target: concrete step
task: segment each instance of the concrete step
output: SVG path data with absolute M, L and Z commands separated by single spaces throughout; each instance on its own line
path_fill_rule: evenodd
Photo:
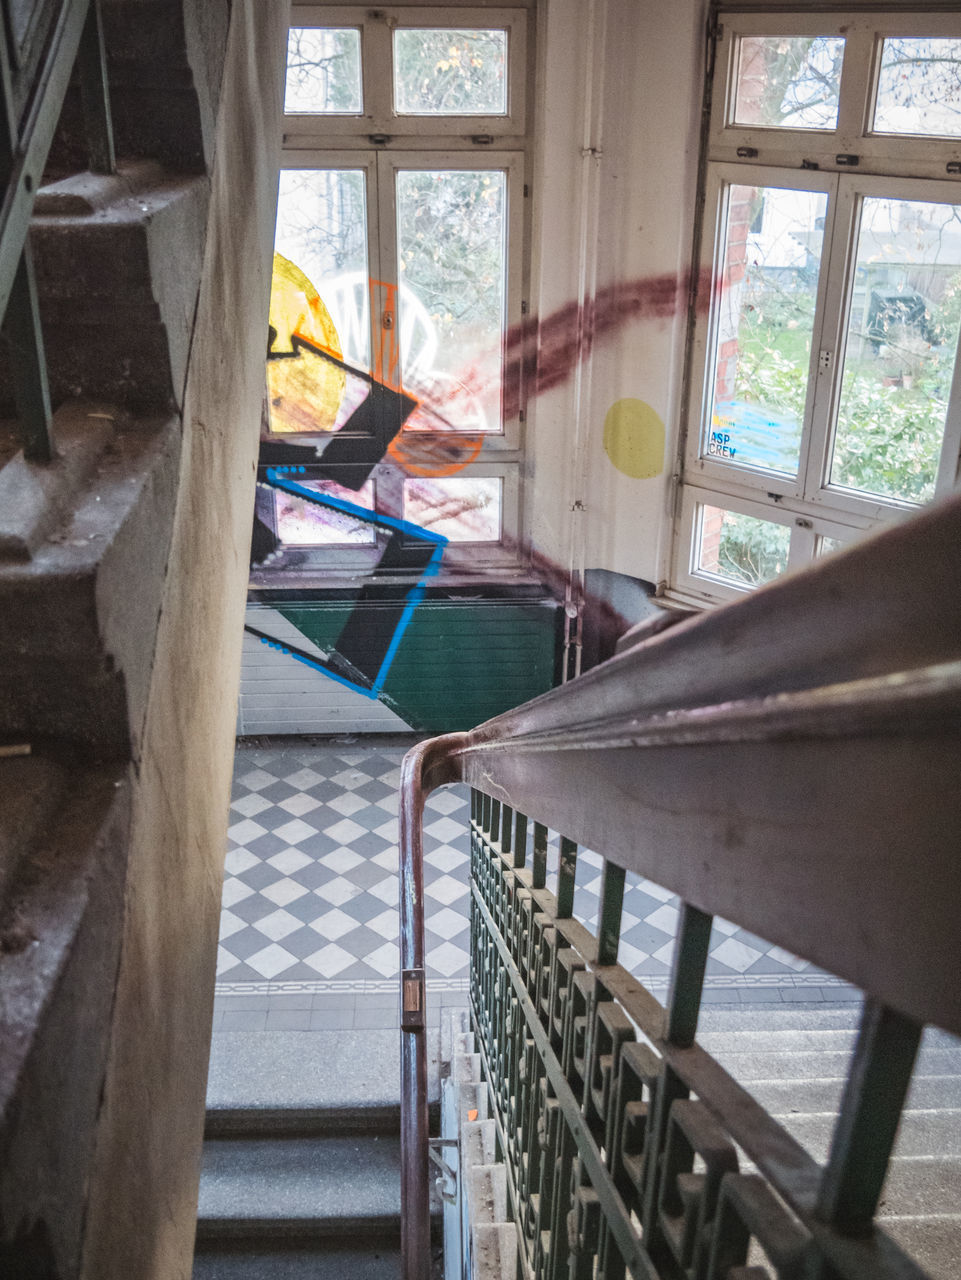
M 902 1116 L 895 1152 L 897 1157 L 961 1157 L 961 1109 L 908 1110 Z M 836 1111 L 802 1115 L 791 1112 L 773 1115 L 775 1119 L 797 1139 L 820 1164 L 826 1160 L 836 1119 Z
M 791 1113 L 801 1114 L 837 1111 L 845 1082 L 842 1077 L 804 1080 L 780 1079 L 744 1082 L 749 1092 L 772 1114 L 783 1115 Z M 954 1109 L 961 1107 L 961 1076 L 931 1077 L 915 1076 L 908 1094 L 907 1107 L 919 1110 Z
M 320 1032 L 218 1032 L 213 1038 L 207 1093 L 207 1132 L 210 1137 L 249 1134 L 308 1134 L 368 1132 L 398 1132 L 400 1109 L 400 1037 L 397 1029 Z M 428 1031 L 429 1052 L 428 1083 L 430 1105 L 435 1112 L 439 1105 L 439 1029 Z
M 197 1245 L 227 1241 L 265 1246 L 278 1241 L 302 1244 L 319 1241 L 339 1241 L 348 1246 L 361 1237 L 367 1242 L 398 1241 L 400 1222 L 400 1138 L 360 1134 L 349 1136 L 207 1139 L 200 1185 Z
M 787 1030 L 792 1031 L 857 1030 L 861 1017 L 860 1003 L 853 1002 L 842 1006 L 796 1008 L 792 1006 L 771 1007 L 763 1004 L 734 1007 L 705 1004 L 700 1011 L 698 1021 L 698 1040 L 703 1042 L 707 1033 L 751 1032 L 758 1034 Z
M 953 1212 L 947 1215 L 933 1216 L 885 1216 L 883 1222 L 884 1229 L 906 1253 L 918 1263 L 931 1280 L 956 1280 L 961 1273 L 961 1213 Z
M 31 755 L 0 757 L 0 904 L 5 904 L 9 890 L 21 866 L 33 851 L 39 840 L 51 825 L 64 793 L 67 773 L 57 761 Z M 8 750 L 20 749 L 19 743 Z
M 261 1250 L 237 1252 L 224 1250 L 198 1254 L 193 1267 L 193 1280 L 401 1280 L 401 1263 L 399 1251 L 386 1246 L 380 1249 L 366 1248 L 353 1250 L 337 1248 L 265 1252 Z
M 753 1048 L 749 1051 L 720 1053 L 716 1055 L 730 1074 L 743 1083 L 761 1080 L 813 1080 L 825 1078 L 843 1078 L 847 1073 L 851 1057 L 850 1052 L 818 1049 L 780 1053 Z M 917 1068 L 918 1075 L 930 1077 L 961 1077 L 961 1052 L 955 1049 L 932 1049 L 920 1056 Z

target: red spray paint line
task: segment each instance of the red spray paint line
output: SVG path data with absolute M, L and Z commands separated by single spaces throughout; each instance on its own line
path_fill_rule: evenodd
M 509 329 L 504 340 L 504 371 L 503 418 L 517 417 L 526 396 L 536 396 L 565 383 L 597 344 L 611 338 L 627 323 L 643 319 L 668 320 L 687 310 L 692 282 L 691 272 L 644 278 L 602 287 L 587 307 L 572 301 L 543 319 L 532 315 Z M 417 461 L 409 470 L 420 476 L 451 475 L 478 456 L 480 438 L 469 432 L 461 432 L 446 419 L 443 402 L 421 401 L 438 424 L 446 423 L 449 433 L 416 441 L 405 433 L 404 448 L 412 452 L 405 458 L 391 449 L 396 462 Z M 712 274 L 707 267 L 697 275 L 697 313 L 705 313 L 710 301 Z M 465 370 L 458 380 L 462 388 L 477 395 L 484 389 L 484 376 L 476 367 Z

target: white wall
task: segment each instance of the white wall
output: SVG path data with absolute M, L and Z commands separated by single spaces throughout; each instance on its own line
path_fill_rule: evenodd
M 602 568 L 657 581 L 677 436 L 695 198 L 706 17 L 706 0 L 547 0 L 539 16 L 540 115 L 533 198 L 534 235 L 531 310 L 543 321 L 593 287 L 603 307 L 613 285 L 639 285 L 625 294 L 649 300 L 655 280 L 658 299 L 670 299 L 657 312 L 615 326 L 595 343 L 593 355 L 560 384 L 531 398 L 527 436 L 534 481 L 527 491 L 533 547 L 563 567 Z M 615 467 L 603 448 L 604 419 L 612 403 L 628 396 L 647 403 L 667 426 L 663 470 L 651 479 L 630 478 Z M 542 349 L 544 365 L 550 367 L 551 354 Z M 559 356 L 573 355 L 569 342 Z M 579 499 L 584 513 L 570 511 Z

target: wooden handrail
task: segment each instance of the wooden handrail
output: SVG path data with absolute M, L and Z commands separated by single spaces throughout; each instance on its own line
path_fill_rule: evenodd
M 956 497 L 796 576 L 779 581 L 726 608 L 684 621 L 569 683 L 475 729 L 422 744 L 405 758 L 401 797 L 401 943 L 403 968 L 424 974 L 421 821 L 425 797 L 437 785 L 461 780 L 663 886 L 702 911 L 722 916 L 854 983 L 875 999 L 915 1020 L 961 1033 L 961 995 L 954 977 L 961 969 L 961 879 L 957 874 L 957 833 L 961 825 L 961 498 Z M 427 1218 L 426 1125 L 426 1054 L 422 1000 L 419 1021 L 403 1026 L 402 1099 L 419 1098 L 403 1128 L 405 1273 L 409 1280 L 425 1278 L 430 1240 L 412 1243 Z

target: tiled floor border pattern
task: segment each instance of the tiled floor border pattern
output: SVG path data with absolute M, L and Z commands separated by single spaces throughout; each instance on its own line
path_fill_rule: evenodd
M 400 761 L 414 739 L 267 740 L 256 746 L 237 744 L 216 989 L 219 1002 L 252 998 L 298 1004 L 341 998 L 396 999 L 398 964 L 397 790 Z M 425 904 L 429 992 L 444 999 L 465 1000 L 469 967 L 467 790 L 454 786 L 431 795 L 425 820 Z M 857 993 L 838 979 L 724 921 L 715 922 L 704 997 L 710 1002 L 830 1002 L 857 999 Z M 625 894 L 620 961 L 658 995 L 666 991 L 678 914 L 675 898 L 660 887 L 629 874 Z M 591 927 L 596 921 L 602 860 L 590 851 L 579 852 L 574 914 Z

